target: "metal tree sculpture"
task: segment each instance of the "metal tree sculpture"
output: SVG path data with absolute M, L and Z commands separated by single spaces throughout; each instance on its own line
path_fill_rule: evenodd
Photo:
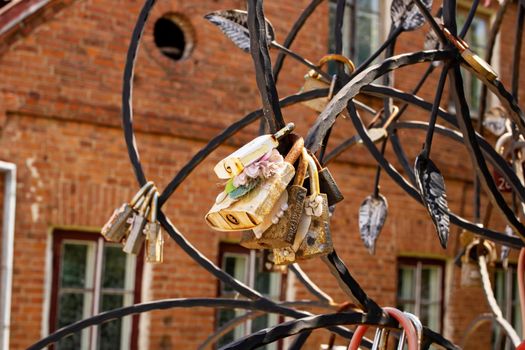
M 264 16 L 262 0 L 248 0 L 248 12 L 234 10 L 213 12 L 205 17 L 220 28 L 237 45 L 252 56 L 263 108 L 250 113 L 231 125 L 211 140 L 178 172 L 159 197 L 158 204 L 160 209 L 176 189 L 207 156 L 239 130 L 261 118 L 261 127 L 273 133 L 286 125 L 280 109 L 294 104 L 329 96 L 329 101 L 309 131 L 304 143 L 310 152 L 319 154 L 320 161 L 325 164 L 361 141 L 378 164 L 373 194 L 363 202 L 360 214 L 360 231 L 368 249 L 373 252 L 375 242 L 386 218 L 386 200 L 379 193 L 380 171 L 384 172 L 410 196 L 426 207 L 435 226 L 442 246 L 446 246 L 449 233 L 449 222 L 477 235 L 479 247 L 489 240 L 515 250 L 524 248 L 525 226 L 518 220 L 525 201 L 525 190 L 520 159 L 516 159 L 516 150 L 522 149 L 525 132 L 525 117 L 517 102 L 522 29 L 525 15 L 525 3 L 520 0 L 516 31 L 511 92 L 506 88 L 489 66 L 503 17 L 510 1 L 502 0 L 492 28 L 485 60 L 474 54 L 463 40 L 471 24 L 480 1 L 474 1 L 459 35 L 456 25 L 456 0 L 443 0 L 439 12 L 443 23 L 438 23 L 431 13 L 432 2 L 428 0 L 393 0 L 391 10 L 392 28 L 386 42 L 363 63 L 348 75 L 341 64 L 337 64 L 337 74 L 335 79 L 289 48 L 296 36 L 322 0 L 313 0 L 303 11 L 282 44 L 276 43 L 272 26 Z M 382 308 L 367 295 L 350 273 L 335 251 L 322 258 L 345 293 L 361 311 L 333 311 L 332 298 L 314 284 L 296 263 L 289 267 L 317 300 L 309 302 L 274 302 L 237 280 L 222 270 L 197 250 L 159 209 L 158 218 L 163 227 L 180 248 L 207 271 L 247 300 L 208 298 L 170 299 L 135 305 L 106 312 L 63 328 L 34 344 L 29 349 L 40 349 L 74 332 L 117 318 L 158 309 L 200 307 L 245 309 L 251 311 L 221 327 L 202 344 L 203 348 L 240 323 L 264 313 L 275 313 L 295 319 L 254 333 L 227 345 L 222 349 L 251 349 L 298 334 L 290 348 L 299 349 L 314 329 L 323 328 L 352 341 L 350 348 L 362 337 L 365 327 L 359 327 L 354 334 L 346 325 L 367 325 L 396 329 L 401 322 L 395 309 Z M 449 210 L 446 200 L 444 180 L 431 158 L 432 136 L 437 133 L 465 146 L 475 169 L 476 187 L 476 221 L 472 222 Z M 142 32 L 155 0 L 146 0 L 133 31 L 125 68 L 122 101 L 124 133 L 130 159 L 139 185 L 143 186 L 148 181 L 140 163 L 133 130 L 132 84 L 135 61 Z M 326 88 L 315 89 L 279 99 L 276 85 L 284 60 L 288 55 L 317 72 L 326 82 Z M 483 85 L 480 107 L 480 123 L 478 132 L 473 126 L 465 96 L 461 67 L 468 69 Z M 480 224 L 479 206 L 481 190 L 488 195 L 491 205 L 499 210 L 518 237 L 495 231 Z M 427 21 L 433 30 L 427 37 L 426 50 L 393 55 L 395 42 L 402 33 L 420 28 Z M 398 68 L 427 62 L 428 68 L 413 91 L 407 92 L 393 88 L 390 77 Z M 426 142 L 413 167 L 407 158 L 396 132 L 405 129 L 426 131 Z M 517 347 L 520 341 L 494 302 L 486 267 L 488 254 L 480 253 L 479 264 L 486 293 L 495 318 Z M 336 118 L 346 112 L 358 133 L 325 153 Z M 372 124 L 366 126 L 357 108 L 376 114 L 372 107 L 354 99 L 359 92 L 384 99 L 385 107 Z M 483 135 L 482 125 L 504 135 L 510 145 L 511 165 Z M 416 96 L 418 91 L 437 66 L 442 68 L 433 103 Z M 421 327 L 420 347 L 425 349 L 434 343 L 451 350 L 458 347 L 426 327 Z M 342 28 L 345 0 L 338 0 L 335 22 L 335 54 L 342 53 Z M 507 204 L 489 170 L 489 165 L 495 168 L 516 198 L 514 207 Z M 487 89 L 497 96 L 508 122 L 494 111 L 488 117 L 487 123 L 483 123 L 487 105 Z M 401 120 L 408 105 L 430 112 L 429 122 Z M 456 113 L 452 114 L 438 107 L 448 77 Z M 404 177 L 383 154 L 388 141 L 392 144 L 396 156 L 408 178 Z M 327 309 L 330 313 L 314 315 L 299 309 L 306 305 L 317 305 Z M 523 269 L 525 254 L 522 250 L 520 257 L 520 294 L 524 296 Z M 270 47 L 281 50 L 273 67 L 268 52 Z M 396 113 L 390 113 L 392 99 L 405 104 Z M 372 64 L 384 51 L 386 57 L 379 64 Z M 415 330 L 419 329 L 417 320 L 411 320 Z M 361 345 L 371 347 L 372 343 L 366 339 Z M 384 85 L 373 83 L 383 76 Z M 376 147 L 377 140 L 382 140 L 382 147 Z M 450 127 L 440 124 L 438 120 L 445 121 Z

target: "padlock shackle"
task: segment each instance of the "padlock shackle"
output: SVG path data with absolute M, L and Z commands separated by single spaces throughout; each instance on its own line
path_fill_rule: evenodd
M 350 75 L 351 74 L 355 71 L 355 66 L 353 62 L 350 59 L 343 55 L 337 54 L 330 54 L 323 56 L 320 60 L 317 67 L 321 68 L 327 63 L 331 61 L 336 61 L 340 62 L 344 64 L 348 67 Z
M 310 156 L 306 150 L 305 148 L 304 151 L 304 155 L 308 161 L 308 169 L 310 177 L 310 193 L 311 191 L 310 197 L 313 198 L 317 197 L 320 193 L 320 189 L 319 178 L 318 169 L 315 161 L 312 156 Z
M 286 156 L 284 160 L 286 162 L 292 165 L 295 163 L 301 154 L 302 150 L 304 147 L 304 139 L 301 137 L 294 134 L 291 135 L 296 137 L 296 139 L 293 145 Z
M 159 194 L 158 191 L 155 191 L 153 194 L 151 201 L 150 212 L 148 217 L 149 219 L 148 220 L 153 223 L 157 222 L 158 201 Z
M 302 186 L 306 177 L 306 174 L 308 170 L 308 159 L 302 154 L 300 155 L 298 167 L 296 171 L 296 173 L 293 184 L 295 186 Z
M 295 124 L 291 122 L 287 124 L 286 125 L 286 126 L 276 132 L 273 136 L 274 138 L 278 141 L 285 136 L 292 132 L 295 128 Z
M 129 204 L 131 207 L 135 206 L 140 199 L 145 195 L 146 191 L 150 190 L 150 188 L 154 185 L 153 181 L 148 181 L 145 185 L 141 187 L 141 189 L 137 192 L 129 203 Z
M 146 217 L 147 213 L 147 209 L 148 209 L 151 203 L 151 199 L 153 195 L 157 190 L 155 186 L 153 186 L 148 192 L 146 196 L 144 201 L 140 207 L 139 212 L 142 216 Z

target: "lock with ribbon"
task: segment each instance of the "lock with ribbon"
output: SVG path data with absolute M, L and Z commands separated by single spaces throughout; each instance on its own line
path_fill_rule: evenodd
M 243 164 L 243 170 L 229 180 L 224 191 L 219 194 L 214 205 L 206 215 L 206 222 L 214 229 L 220 231 L 239 231 L 251 229 L 261 224 L 266 216 L 271 212 L 295 174 L 295 169 L 293 165 L 298 158 L 304 145 L 304 140 L 296 135 L 290 135 L 293 145 L 284 159 L 275 148 L 265 154 L 260 158 L 249 164 Z
M 303 86 L 301 92 L 311 91 L 317 89 L 325 89 L 330 87 L 330 83 L 317 72 L 312 69 L 304 77 L 305 81 Z M 350 74 L 356 69 L 352 61 L 346 57 L 342 55 L 334 54 L 330 54 L 321 58 L 318 65 L 319 68 L 323 68 L 324 65 L 331 61 L 336 61 L 341 62 L 346 65 Z M 329 97 L 322 97 L 302 102 L 302 104 L 318 112 L 322 112 L 328 103 L 330 99 Z

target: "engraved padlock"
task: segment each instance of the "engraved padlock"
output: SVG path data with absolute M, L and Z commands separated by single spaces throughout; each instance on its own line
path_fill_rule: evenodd
M 453 36 L 447 28 L 442 27 L 445 35 L 459 51 L 463 60 L 467 63 L 467 67 L 472 69 L 474 72 L 490 82 L 494 81 L 498 76 L 498 75 L 490 64 L 484 60 L 472 51 L 467 43 L 461 39 Z
M 281 198 L 261 224 L 250 231 L 245 231 L 241 240 L 240 244 L 245 247 L 251 249 L 274 249 L 288 247 L 293 244 L 299 221 L 301 217 L 304 207 L 304 202 L 306 197 L 307 191 L 303 185 L 308 167 L 308 161 L 303 154 L 301 155 L 293 183 L 283 194 Z M 306 151 L 303 147 L 302 153 Z M 287 199 L 284 202 L 283 198 Z
M 154 183 L 150 181 L 145 184 L 135 195 L 129 203 L 125 203 L 120 207 L 115 210 L 110 218 L 102 228 L 101 233 L 107 241 L 114 242 L 119 242 L 123 239 L 130 227 L 130 218 L 139 210 L 139 201 L 144 197 L 145 193 L 151 189 Z
M 293 165 L 299 156 L 303 147 L 304 143 L 303 139 L 293 134 L 289 136 L 294 139 L 293 145 L 283 162 L 279 163 L 271 177 L 263 179 L 251 190 L 239 198 L 233 198 L 228 195 L 219 195 L 214 205 L 206 215 L 206 222 L 214 229 L 220 231 L 240 231 L 252 229 L 262 223 L 265 217 L 270 213 L 295 174 L 295 169 Z
M 333 251 L 333 244 L 331 239 L 329 210 L 327 196 L 326 194 L 320 192 L 319 179 L 317 167 L 313 158 L 308 155 L 309 167 L 309 171 L 312 185 L 310 186 L 311 190 L 311 195 L 305 200 L 305 207 L 296 236 L 296 239 L 303 235 L 305 235 L 299 247 L 295 250 L 296 260 L 300 260 L 309 259 L 318 256 L 327 255 Z M 304 234 L 302 230 L 303 226 L 308 228 Z
M 329 219 L 328 203 L 326 194 L 320 192 L 318 172 L 315 160 L 307 153 L 306 154 L 309 164 L 308 168 L 310 176 L 310 194 L 306 199 L 304 203 L 304 209 L 299 222 L 294 241 L 293 246 L 280 249 L 274 249 L 274 262 L 276 265 L 289 264 L 299 260 L 303 260 L 319 256 L 328 254 L 333 251 L 333 245 L 330 232 Z
M 304 77 L 305 81 L 303 86 L 301 92 L 311 91 L 317 89 L 325 89 L 330 86 L 330 82 L 323 78 L 319 73 L 314 70 L 310 70 Z M 338 61 L 343 63 L 347 66 L 350 75 L 356 68 L 351 60 L 344 56 L 336 54 L 330 54 L 321 58 L 321 59 L 317 67 L 321 68 L 327 63 L 331 61 Z M 318 112 L 322 112 L 330 100 L 327 96 L 318 98 L 302 102 L 302 104 Z
M 153 195 L 147 223 L 144 228 L 145 244 L 146 257 L 146 261 L 152 263 L 163 263 L 163 248 L 164 240 L 163 235 L 159 221 L 157 220 L 158 202 L 158 192 L 155 192 Z
M 338 203 L 344 199 L 344 197 L 328 168 L 322 166 L 314 155 L 310 154 L 316 163 L 318 169 L 319 179 L 320 192 L 326 194 L 328 202 L 328 206 L 332 206 Z
M 146 196 L 144 201 L 141 206 L 138 213 L 135 214 L 133 218 L 128 236 L 126 238 L 124 246 L 123 251 L 129 254 L 138 254 L 144 242 L 144 228 L 147 222 L 147 217 L 149 213 L 151 202 L 153 195 L 157 190 L 155 186 L 149 190 Z
M 295 127 L 294 123 L 288 123 L 286 126 L 274 134 L 261 135 L 240 148 L 225 158 L 218 162 L 214 168 L 214 171 L 219 178 L 223 179 L 227 179 L 239 174 L 243 171 L 245 167 L 261 157 L 279 145 L 279 140 L 290 133 Z

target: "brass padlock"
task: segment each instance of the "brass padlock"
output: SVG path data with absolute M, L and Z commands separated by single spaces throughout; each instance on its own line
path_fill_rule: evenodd
M 474 72 L 480 75 L 487 80 L 491 82 L 495 80 L 498 76 L 494 69 L 484 60 L 472 51 L 467 43 L 461 39 L 453 36 L 447 28 L 443 27 L 443 31 L 445 35 L 459 51 L 463 59 Z
M 240 244 L 245 247 L 251 249 L 272 249 L 288 247 L 293 244 L 298 224 L 302 214 L 307 191 L 303 186 L 304 181 L 308 167 L 308 161 L 303 154 L 301 155 L 299 163 L 293 183 L 282 195 L 287 198 L 284 206 L 279 202 L 269 215 L 265 219 L 262 224 L 253 229 L 253 231 L 246 231 L 243 235 Z
M 295 141 L 292 147 L 286 156 L 284 162 L 280 163 L 274 174 L 270 177 L 263 180 L 246 194 L 239 198 L 233 198 L 223 192 L 217 198 L 216 202 L 205 217 L 208 224 L 214 229 L 220 231 L 239 231 L 251 229 L 261 224 L 266 216 L 271 212 L 275 204 L 279 199 L 289 183 L 295 174 L 295 169 L 293 165 L 299 156 L 304 145 L 304 139 L 295 135 L 290 135 Z
M 152 187 L 149 191 L 146 196 L 144 201 L 141 206 L 138 213 L 135 214 L 133 218 L 128 236 L 126 238 L 124 246 L 123 251 L 129 254 L 138 254 L 141 248 L 144 241 L 144 228 L 147 222 L 147 217 L 149 213 L 151 201 L 153 194 L 157 191 L 156 187 Z
M 317 89 L 325 89 L 330 86 L 330 82 L 327 81 L 314 70 L 310 70 L 304 77 L 305 81 L 303 86 L 301 92 L 311 91 Z M 317 67 L 321 68 L 330 61 L 338 61 L 344 63 L 348 68 L 350 74 L 355 70 L 355 66 L 351 60 L 344 56 L 336 54 L 330 54 L 321 58 Z M 318 112 L 322 112 L 328 103 L 329 101 L 329 97 L 321 97 L 319 98 L 310 100 L 302 102 L 302 104 Z
M 262 135 L 256 138 L 216 164 L 214 171 L 219 178 L 224 179 L 230 178 L 242 172 L 247 165 L 260 158 L 268 152 L 277 147 L 281 138 L 289 134 L 295 127 L 294 123 L 288 123 L 284 128 L 273 134 Z
M 319 178 L 320 192 L 326 194 L 328 202 L 328 206 L 332 206 L 338 203 L 344 199 L 344 197 L 339 188 L 332 175 L 327 167 L 322 167 L 318 160 L 314 155 L 310 153 L 316 164 L 319 171 Z M 306 182 L 304 186 L 309 186 Z
M 158 192 L 155 192 L 152 198 L 148 221 L 145 226 L 144 231 L 145 239 L 146 261 L 152 263 L 163 263 L 163 248 L 164 240 L 163 235 L 159 221 L 157 220 L 158 202 Z
M 282 249 L 274 249 L 274 262 L 276 265 L 289 264 L 299 260 L 303 260 L 322 255 L 328 254 L 333 251 L 333 244 L 331 238 L 329 223 L 329 219 L 328 202 L 326 194 L 320 193 L 318 172 L 315 160 L 311 156 L 306 153 L 309 165 L 308 167 L 311 180 L 310 187 L 311 193 L 306 199 L 304 205 L 304 209 L 299 222 L 293 245 Z
M 129 229 L 130 225 L 129 221 L 138 210 L 139 206 L 139 202 L 144 196 L 147 191 L 153 186 L 153 182 L 150 181 L 145 184 L 135 195 L 129 203 L 125 203 L 119 208 L 115 210 L 110 218 L 102 228 L 101 233 L 107 241 L 114 242 L 120 242 L 124 237 Z

